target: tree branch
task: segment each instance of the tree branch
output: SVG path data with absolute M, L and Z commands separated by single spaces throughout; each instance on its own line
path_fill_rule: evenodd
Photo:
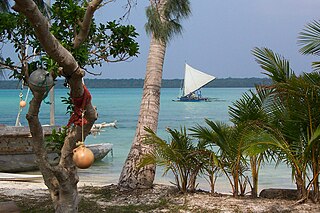
M 0 68 L 4 69 L 8 69 L 13 71 L 17 71 L 22 69 L 23 68 L 15 65 L 9 65 L 0 61 Z
M 77 34 L 74 40 L 74 48 L 78 48 L 84 41 L 87 37 L 89 33 L 90 29 L 90 27 L 94 13 L 98 8 L 102 1 L 103 0 L 92 0 L 94 1 L 90 2 L 88 6 L 82 22 L 79 26 L 80 26 L 80 30 L 79 34 Z
M 36 35 L 42 46 L 49 56 L 53 58 L 58 64 L 64 68 L 64 72 L 68 75 L 73 71 L 77 69 L 78 65 L 73 57 L 68 50 L 65 49 L 54 36 L 50 33 L 49 28 L 49 23 L 47 19 L 42 14 L 39 10 L 36 4 L 31 0 L 15 0 L 16 4 L 12 7 L 15 11 L 23 13 L 27 17 L 34 29 Z M 79 71 L 79 77 L 82 77 L 84 73 Z

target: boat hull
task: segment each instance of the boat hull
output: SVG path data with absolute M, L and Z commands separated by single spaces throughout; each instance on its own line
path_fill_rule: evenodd
M 0 172 L 22 172 L 38 170 L 38 167 L 36 161 L 36 156 L 34 153 L 32 145 L 32 138 L 28 127 L 0 126 Z M 112 154 L 112 144 L 108 143 L 102 143 L 98 144 L 85 145 L 88 148 L 93 152 L 95 160 L 96 161 L 102 160 L 111 150 Z M 59 154 L 52 150 L 48 150 L 48 154 L 47 156 L 49 161 L 53 166 L 59 162 Z M 44 133 L 46 137 L 51 134 L 53 128 L 57 129 L 60 127 L 43 127 Z
M 38 167 L 36 161 L 36 155 L 32 153 L 27 153 L 23 154 L 0 154 L 0 172 L 21 172 L 34 171 L 38 170 Z M 98 144 L 86 145 L 86 147 L 90 149 L 93 152 L 94 156 L 94 160 L 95 162 L 100 161 L 105 157 L 111 152 L 112 154 L 112 144 L 108 143 L 103 144 L 102 142 L 102 144 Z M 60 157 L 57 153 L 48 153 L 48 159 L 50 163 L 50 164 L 54 165 L 58 164 Z
M 23 172 L 34 171 L 38 170 L 38 167 L 36 163 L 36 155 L 34 154 L 5 154 L 7 155 L 1 154 L 0 157 L 0 172 Z M 56 153 L 49 153 L 48 155 L 48 159 L 50 163 L 50 164 L 54 165 L 58 163 L 59 157 L 60 156 Z
M 211 102 L 211 99 L 209 98 L 192 98 L 183 97 L 179 98 L 175 100 L 172 101 L 181 102 Z

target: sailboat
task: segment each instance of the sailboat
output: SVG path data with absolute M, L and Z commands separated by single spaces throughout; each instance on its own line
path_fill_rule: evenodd
M 215 79 L 215 77 L 211 75 L 207 74 L 196 69 L 187 64 L 185 64 L 185 75 L 184 79 L 183 86 L 181 89 L 182 93 L 180 97 L 178 97 L 178 99 L 172 101 L 189 102 L 211 101 L 210 100 L 210 99 L 202 96 L 201 91 L 200 89 Z

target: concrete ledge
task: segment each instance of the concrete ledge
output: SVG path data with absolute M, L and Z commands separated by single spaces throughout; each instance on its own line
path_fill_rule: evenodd
M 5 202 L 0 202 L 0 213 L 20 213 L 20 210 L 18 206 L 16 205 L 14 201 L 3 201 Z

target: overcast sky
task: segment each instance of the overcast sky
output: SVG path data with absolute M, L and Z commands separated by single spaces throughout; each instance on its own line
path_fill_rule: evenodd
M 190 0 L 191 4 L 192 14 L 187 20 L 183 21 L 183 34 L 175 37 L 168 45 L 164 65 L 163 79 L 183 78 L 185 62 L 197 69 L 220 78 L 237 77 L 241 78 L 248 77 L 265 77 L 251 53 L 253 47 L 266 47 L 283 56 L 290 61 L 291 67 L 297 74 L 311 71 L 311 62 L 319 60 L 317 57 L 300 55 L 297 37 L 307 24 L 315 20 L 320 20 L 320 0 Z M 144 78 L 149 47 L 150 39 L 145 33 L 144 26 L 146 22 L 145 9 L 150 0 L 137 0 L 137 5 L 132 9 L 128 20 L 122 23 L 134 25 L 140 35 L 137 39 L 140 46 L 140 55 L 129 62 L 111 63 L 89 70 L 97 73 L 102 72 L 102 76 L 85 75 L 89 78 L 110 78 L 114 79 L 129 78 Z M 127 0 L 118 0 L 114 3 L 108 4 L 96 12 L 95 19 L 105 22 L 120 18 L 125 12 L 123 6 Z
M 320 19 L 320 1 L 316 0 L 191 0 L 192 16 L 182 23 L 184 30 L 182 35 L 174 38 L 167 47 L 164 68 L 163 79 L 183 78 L 185 62 L 198 69 L 220 78 L 235 77 L 264 77 L 251 52 L 254 47 L 267 47 L 280 54 L 290 61 L 291 67 L 296 73 L 311 72 L 311 62 L 318 59 L 314 57 L 301 55 L 298 51 L 297 37 L 307 23 Z M 124 62 L 113 64 L 107 64 L 94 71 L 103 71 L 101 78 L 144 78 L 150 39 L 144 31 L 145 17 L 145 8 L 148 4 L 149 0 L 138 0 L 138 5 L 131 12 L 128 23 L 135 25 L 140 35 L 138 39 L 140 46 L 140 52 L 139 57 L 130 62 Z M 123 0 L 119 1 L 111 5 L 107 5 L 101 11 L 97 11 L 97 19 L 108 18 L 116 18 L 120 16 L 123 10 L 120 6 Z

